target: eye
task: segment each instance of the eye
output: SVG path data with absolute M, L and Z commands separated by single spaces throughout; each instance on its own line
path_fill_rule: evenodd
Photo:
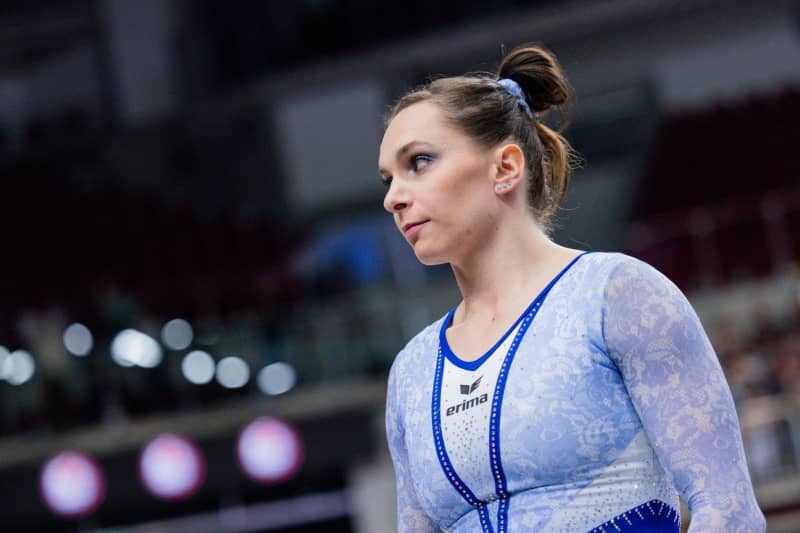
M 381 177 L 380 180 L 383 185 L 387 188 L 389 188 L 392 182 L 392 176 L 389 176 L 385 177 Z
M 434 157 L 428 154 L 418 154 L 411 156 L 410 160 L 412 171 L 418 172 L 422 170 L 430 164 L 434 159 Z

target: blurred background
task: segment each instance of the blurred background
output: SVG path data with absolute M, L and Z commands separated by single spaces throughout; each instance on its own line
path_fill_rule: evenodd
M 430 76 L 495 69 L 505 50 L 534 39 L 555 50 L 578 94 L 569 138 L 587 162 L 576 174 L 554 238 L 569 247 L 627 252 L 660 268 L 688 294 L 710 334 L 737 402 L 752 478 L 772 531 L 800 531 L 800 135 L 800 10 L 796 2 L 779 0 L 431 1 L 299 0 L 294 2 L 187 0 L 3 0 L 0 13 L 0 499 L 4 531 L 385 532 L 394 530 L 394 479 L 384 439 L 383 408 L 387 371 L 396 353 L 419 329 L 440 317 L 460 299 L 448 267 L 422 268 L 384 210 L 377 166 L 383 114 L 394 99 Z

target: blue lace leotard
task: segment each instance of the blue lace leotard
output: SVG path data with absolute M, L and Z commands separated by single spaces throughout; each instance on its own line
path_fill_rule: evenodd
M 450 350 L 445 333 L 455 309 L 423 330 L 399 353 L 390 371 L 387 395 L 386 430 L 397 481 L 398 528 L 400 532 L 619 532 L 624 531 L 679 532 L 679 492 L 691 511 L 690 532 L 765 532 L 765 521 L 755 499 L 745 460 L 737 416 L 720 364 L 694 310 L 679 289 L 651 266 L 624 254 L 595 252 L 577 257 L 532 301 L 529 307 L 489 351 L 475 361 L 465 362 Z

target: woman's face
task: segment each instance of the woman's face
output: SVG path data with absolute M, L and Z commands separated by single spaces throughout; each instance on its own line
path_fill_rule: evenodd
M 388 189 L 384 201 L 384 208 L 393 215 L 396 225 L 412 247 L 419 260 L 426 265 L 458 262 L 488 240 L 496 229 L 497 200 L 493 192 L 493 152 L 479 146 L 463 133 L 445 122 L 439 109 L 435 104 L 424 101 L 405 108 L 394 117 L 386 130 L 380 149 L 379 165 L 382 178 Z

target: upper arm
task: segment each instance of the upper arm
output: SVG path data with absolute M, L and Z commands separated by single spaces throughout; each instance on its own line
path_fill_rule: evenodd
M 603 335 L 608 353 L 619 369 L 644 428 L 662 464 L 689 506 L 692 516 L 690 531 L 763 531 L 765 527 L 763 515 L 756 503 L 745 459 L 740 429 L 731 394 L 718 359 L 696 313 L 680 290 L 662 274 L 643 262 L 632 259 L 618 265 L 609 278 L 603 310 Z

